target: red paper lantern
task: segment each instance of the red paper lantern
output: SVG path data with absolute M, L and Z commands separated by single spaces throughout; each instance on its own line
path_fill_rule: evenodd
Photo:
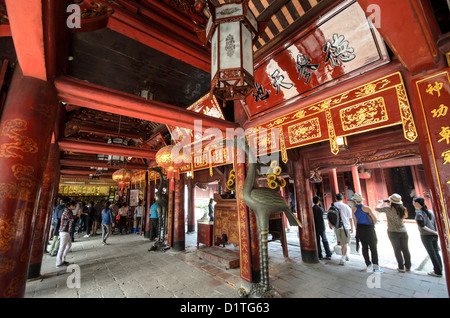
M 126 187 L 126 183 L 130 182 L 131 178 L 131 171 L 123 168 L 118 170 L 113 173 L 112 178 L 114 181 L 118 182 L 119 186 L 119 191 L 121 192 Z
M 179 179 L 179 168 L 183 166 L 187 161 L 185 157 L 181 154 L 177 153 L 173 150 L 174 146 L 170 145 L 162 148 L 157 152 L 156 156 L 156 160 L 157 164 L 167 171 L 167 177 L 170 181 L 170 190 L 173 191 L 174 189 L 174 178 Z

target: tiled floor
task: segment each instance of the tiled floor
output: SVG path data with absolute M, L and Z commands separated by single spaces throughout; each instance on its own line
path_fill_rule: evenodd
M 153 244 L 149 240 L 135 234 L 121 235 L 113 235 L 108 239 L 109 245 L 101 245 L 101 235 L 85 238 L 80 235 L 73 244 L 67 260 L 74 265 L 67 268 L 55 268 L 55 258 L 46 254 L 43 261 L 40 279 L 27 281 L 26 298 L 50 297 L 63 298 L 155 298 L 238 298 L 238 289 L 247 286 L 240 277 L 239 269 L 226 269 L 199 258 L 197 252 L 196 233 L 186 234 L 186 251 L 149 252 L 148 248 Z M 365 268 L 362 256 L 352 253 L 349 262 L 344 266 L 338 265 L 339 257 L 335 255 L 330 259 L 313 265 L 302 263 L 296 230 L 288 233 L 288 258 L 283 257 L 279 241 L 269 243 L 269 264 L 270 284 L 285 298 L 319 298 L 352 297 L 361 298 L 374 297 L 378 298 L 419 297 L 448 298 L 445 277 L 439 278 L 429 276 L 425 273 L 431 269 L 429 260 L 424 266 L 422 262 L 427 256 L 419 237 L 415 237 L 414 224 L 410 231 L 410 246 L 413 262 L 413 271 L 406 273 L 399 273 L 396 269 L 395 259 L 383 224 L 378 224 L 377 229 L 379 244 L 380 264 L 383 268 L 383 274 L 374 274 L 361 270 Z M 77 271 L 80 275 L 80 288 L 70 288 L 76 282 L 74 278 Z M 335 245 L 333 232 L 327 232 L 332 247 Z

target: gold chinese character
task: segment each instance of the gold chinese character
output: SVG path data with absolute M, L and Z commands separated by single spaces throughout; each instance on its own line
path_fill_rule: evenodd
M 447 144 L 450 142 L 450 127 L 446 126 L 448 127 L 441 127 L 441 132 L 439 133 L 443 138 L 437 141 L 439 142 L 445 140 Z
M 443 104 L 442 104 L 437 108 L 432 110 L 433 118 L 441 117 L 442 116 L 446 116 L 448 109 L 448 107 Z
M 425 91 L 431 95 L 434 95 L 435 90 L 438 94 L 438 97 L 440 97 L 440 90 L 442 89 L 443 85 L 443 84 L 441 81 L 440 83 L 436 82 L 435 82 L 433 87 L 432 84 L 429 84 L 427 90 Z
M 445 164 L 450 163 L 450 150 L 448 150 L 444 152 L 440 155 L 444 158 L 444 163 L 442 164 Z

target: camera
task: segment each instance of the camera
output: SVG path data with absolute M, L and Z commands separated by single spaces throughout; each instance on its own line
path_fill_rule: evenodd
M 382 201 L 386 203 L 390 202 L 390 200 L 388 199 L 385 200 Z

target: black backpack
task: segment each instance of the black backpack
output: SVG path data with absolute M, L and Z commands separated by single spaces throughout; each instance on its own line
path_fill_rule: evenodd
M 343 227 L 343 224 L 341 214 L 339 208 L 338 208 L 332 203 L 329 208 L 327 213 L 327 217 L 328 221 L 333 227 L 338 229 Z

